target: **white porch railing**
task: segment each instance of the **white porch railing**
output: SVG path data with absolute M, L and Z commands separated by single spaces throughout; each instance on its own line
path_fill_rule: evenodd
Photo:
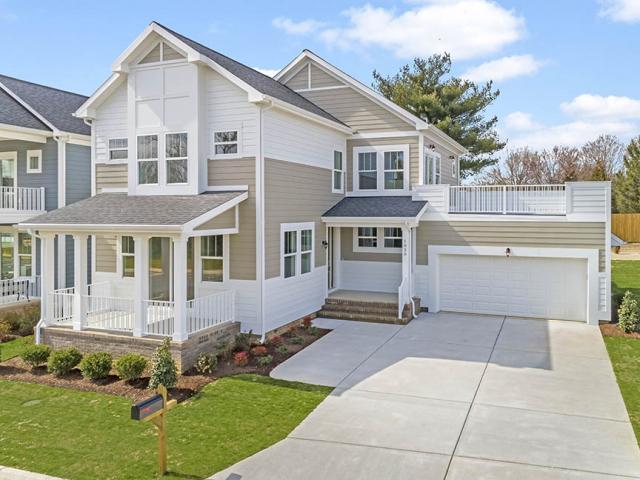
M 0 280 L 0 305 L 4 305 L 29 300 L 32 298 L 39 298 L 40 294 L 40 276 L 34 276 L 29 278 L 19 279 L 10 279 Z
M 511 214 L 522 215 L 566 215 L 566 202 L 565 185 L 510 185 L 492 186 L 449 186 L 449 213 Z
M 145 334 L 156 335 L 169 336 L 173 335 L 174 329 L 174 301 L 167 301 L 147 300 L 143 302 L 147 318 L 146 317 Z
M 22 211 L 45 211 L 45 187 L 0 187 L 0 209 Z
M 90 328 L 121 331 L 133 331 L 134 313 L 135 304 L 134 299 L 84 295 L 82 299 L 86 316 L 85 327 Z
M 103 281 L 87 285 L 87 295 L 89 296 L 110 297 L 112 292 L 112 285 L 110 281 Z
M 186 310 L 188 334 L 191 334 L 221 323 L 235 320 L 235 290 L 229 290 L 212 294 L 204 297 L 196 298 L 187 302 Z
M 49 303 L 51 309 L 50 318 L 50 322 L 54 324 L 71 324 L 73 319 L 75 290 L 72 286 L 71 288 L 59 289 L 50 294 Z

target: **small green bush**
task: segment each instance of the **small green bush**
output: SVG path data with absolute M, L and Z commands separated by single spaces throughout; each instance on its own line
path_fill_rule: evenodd
M 286 345 L 281 345 L 277 347 L 276 348 L 276 352 L 279 354 L 284 355 L 288 353 L 289 351 Z
M 95 380 L 105 378 L 108 376 L 111 370 L 113 361 L 111 354 L 104 352 L 98 352 L 96 353 L 92 353 L 84 357 L 80 363 L 79 368 L 84 378 Z
M 223 360 L 228 360 L 232 357 L 233 351 L 233 345 L 231 342 L 227 341 L 223 341 L 218 344 L 217 348 L 218 354 Z
M 70 347 L 72 348 L 62 349 L 51 353 L 48 360 L 48 371 L 58 376 L 66 375 L 79 364 L 82 359 L 82 355 L 76 348 Z
M 304 343 L 304 339 L 303 338 L 298 336 L 294 336 L 289 340 L 291 344 L 300 345 Z
M 624 295 L 618 310 L 618 314 L 619 328 L 626 333 L 636 332 L 640 331 L 640 304 L 632 292 L 627 291 Z
M 308 331 L 313 336 L 318 336 L 319 332 L 317 327 L 315 326 L 311 326 Z
M 46 363 L 51 353 L 51 350 L 49 346 L 41 344 L 38 345 L 35 344 L 26 346 L 22 353 L 20 354 L 20 358 L 32 368 L 35 368 Z
M 15 311 L 11 311 L 4 314 L 1 319 L 2 322 L 8 324 L 12 333 L 17 333 L 20 327 L 20 315 Z
M 170 351 L 170 338 L 165 338 L 162 345 L 155 350 L 151 360 L 151 368 L 149 384 L 149 388 L 154 389 L 161 385 L 165 386 L 167 388 L 173 388 L 177 383 L 177 368 L 175 362 L 172 357 Z
M 32 306 L 24 308 L 18 318 L 18 324 L 16 329 L 16 333 L 21 336 L 32 335 L 37 324 L 40 319 L 40 311 L 39 307 L 35 306 Z
M 247 333 L 239 332 L 235 338 L 235 351 L 250 351 L 251 345 L 252 329 Z
M 147 360 L 139 354 L 128 354 L 119 358 L 115 363 L 115 369 L 120 379 L 127 381 L 133 381 L 141 378 L 147 366 Z
M 268 365 L 272 363 L 274 358 L 270 355 L 266 355 L 256 358 L 256 362 L 258 366 L 262 366 L 263 367 Z
M 200 353 L 197 358 L 194 367 L 197 373 L 201 374 L 210 374 L 216 369 L 217 365 L 217 358 L 214 354 Z

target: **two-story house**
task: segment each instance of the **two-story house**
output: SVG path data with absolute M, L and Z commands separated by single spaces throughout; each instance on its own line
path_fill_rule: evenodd
M 30 218 L 88 197 L 91 192 L 90 127 L 72 114 L 86 101 L 87 97 L 9 77 L 0 74 L 0 304 L 5 305 L 29 300 L 40 295 L 40 241 L 29 231 L 19 231 L 13 226 Z M 60 235 L 55 246 L 53 282 L 60 289 L 73 284 L 73 244 L 70 238 Z
M 241 328 L 262 335 L 312 313 L 343 318 L 406 322 L 422 308 L 565 319 L 592 323 L 608 318 L 609 261 L 609 184 L 595 183 L 548 186 L 459 187 L 459 158 L 466 150 L 434 126 L 404 110 L 310 52 L 305 50 L 273 79 L 157 23 L 153 22 L 114 62 L 112 75 L 75 113 L 91 125 L 93 197 L 21 223 L 21 228 L 37 232 L 43 243 L 43 318 L 38 330 L 43 341 L 55 345 L 76 344 L 87 350 L 150 351 L 164 335 L 172 337 L 174 353 L 185 370 L 198 352 Z M 74 237 L 74 270 L 85 273 L 91 264 L 92 284 L 86 274 L 76 275 L 73 288 L 55 288 L 54 239 L 62 234 Z

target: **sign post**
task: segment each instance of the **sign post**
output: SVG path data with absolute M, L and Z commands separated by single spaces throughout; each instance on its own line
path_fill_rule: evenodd
M 160 475 L 164 475 L 167 471 L 167 456 L 166 433 L 166 421 L 165 414 L 177 404 L 177 400 L 167 400 L 167 390 L 165 386 L 159 385 L 156 390 L 156 395 L 133 405 L 131 411 L 131 418 L 140 421 L 150 421 L 155 425 L 158 436 L 158 463 Z

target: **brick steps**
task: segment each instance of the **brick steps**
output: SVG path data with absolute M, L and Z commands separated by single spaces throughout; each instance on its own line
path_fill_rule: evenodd
M 316 315 L 320 317 L 356 321 L 395 324 L 407 324 L 411 319 L 411 305 L 407 304 L 404 308 L 402 318 L 397 318 L 397 304 L 389 302 L 371 302 L 343 299 L 327 298 L 322 308 Z M 419 311 L 420 299 L 415 297 L 416 307 L 416 311 Z

